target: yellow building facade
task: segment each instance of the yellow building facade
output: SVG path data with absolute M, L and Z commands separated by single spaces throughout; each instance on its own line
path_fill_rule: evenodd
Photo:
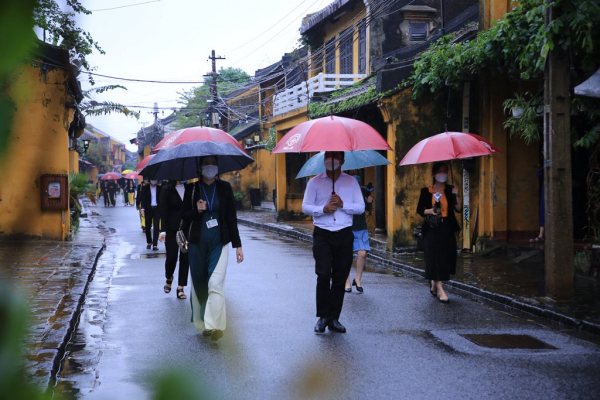
M 40 43 L 40 51 L 50 55 L 53 60 L 51 64 L 57 64 L 57 60 L 63 60 L 65 68 L 55 67 L 45 64 L 43 55 L 37 60 L 35 65 L 26 64 L 17 71 L 8 89 L 9 95 L 15 105 L 16 112 L 13 119 L 9 146 L 0 158 L 0 167 L 3 177 L 0 187 L 0 235 L 23 235 L 55 240 L 65 240 L 70 230 L 70 211 L 68 207 L 68 198 L 60 201 L 66 201 L 66 209 L 58 210 L 42 210 L 42 201 L 51 194 L 46 187 L 42 187 L 42 176 L 49 174 L 66 176 L 67 187 L 60 187 L 60 195 L 68 194 L 68 176 L 69 172 L 78 170 L 77 152 L 70 151 L 68 129 L 72 120 L 76 103 L 81 100 L 81 92 L 74 76 L 66 69 L 68 65 L 68 53 L 64 50 L 48 45 Z

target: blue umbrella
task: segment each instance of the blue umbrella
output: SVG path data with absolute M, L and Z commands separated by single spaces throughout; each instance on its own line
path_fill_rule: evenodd
M 255 160 L 242 150 L 229 143 L 221 142 L 194 141 L 177 145 L 171 148 L 165 149 L 158 152 L 140 173 L 144 178 L 148 178 L 160 180 L 187 180 L 200 177 L 198 163 L 201 156 L 216 156 L 219 168 L 218 173 L 221 174 L 242 169 Z
M 360 150 L 356 151 L 345 151 L 345 160 L 341 170 L 351 170 L 374 166 L 386 165 L 391 163 L 386 158 L 374 150 Z M 306 163 L 305 163 L 296 177 L 296 179 L 319 174 L 325 172 L 324 159 L 325 152 L 321 152 L 311 157 Z

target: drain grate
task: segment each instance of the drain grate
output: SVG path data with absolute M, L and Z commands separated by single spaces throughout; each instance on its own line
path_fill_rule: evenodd
M 478 345 L 486 348 L 503 349 L 523 349 L 546 350 L 557 350 L 557 348 L 529 335 L 501 334 L 462 334 L 461 336 Z

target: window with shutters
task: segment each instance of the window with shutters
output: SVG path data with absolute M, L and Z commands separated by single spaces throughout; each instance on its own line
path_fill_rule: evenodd
M 423 41 L 427 40 L 427 22 L 410 22 L 409 27 L 409 35 L 410 41 Z
M 364 25 L 359 28 L 359 36 L 358 57 L 359 61 L 358 66 L 358 74 L 366 74 L 366 28 Z
M 329 40 L 326 44 L 325 49 L 326 54 L 325 65 L 325 73 L 330 74 L 335 74 L 335 38 Z
M 353 29 L 349 29 L 341 33 L 339 45 L 340 49 L 340 74 L 353 74 Z

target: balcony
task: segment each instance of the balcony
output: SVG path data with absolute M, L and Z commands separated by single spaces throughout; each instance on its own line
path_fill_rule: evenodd
M 325 74 L 321 73 L 316 76 L 293 87 L 279 92 L 274 96 L 273 109 L 273 116 L 280 115 L 300 108 L 307 105 L 315 92 L 329 92 L 344 88 L 353 85 L 358 80 L 366 78 L 366 74 Z

